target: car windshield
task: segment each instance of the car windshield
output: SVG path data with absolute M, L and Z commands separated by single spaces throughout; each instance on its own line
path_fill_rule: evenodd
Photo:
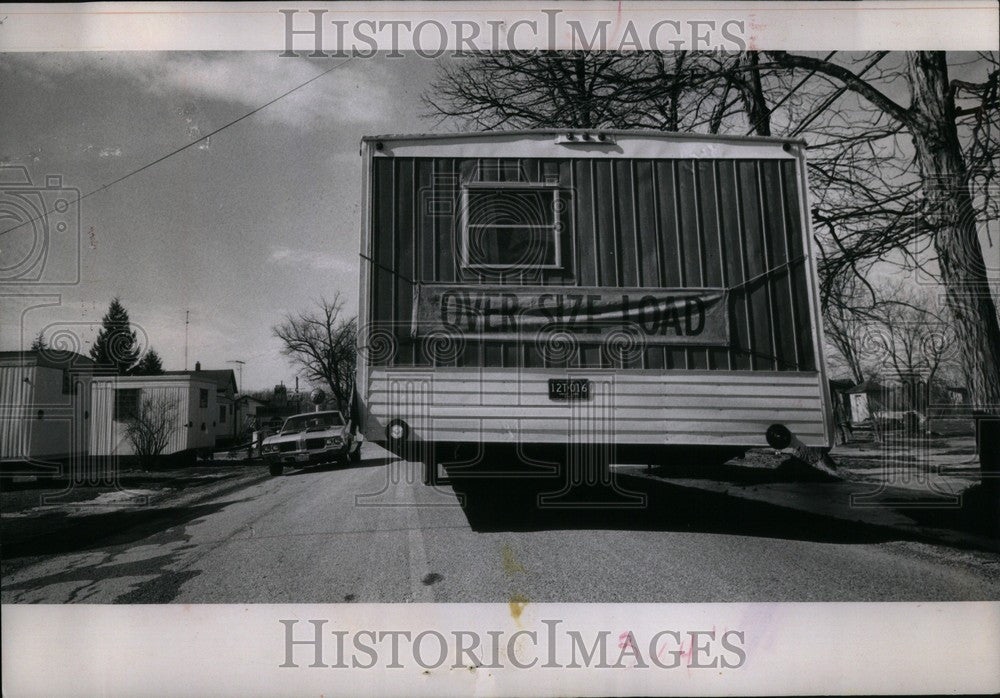
M 337 412 L 322 412 L 320 413 L 308 414 L 292 416 L 286 420 L 281 430 L 282 435 L 301 431 L 309 431 L 324 430 L 333 427 L 343 426 L 344 423 L 341 414 Z

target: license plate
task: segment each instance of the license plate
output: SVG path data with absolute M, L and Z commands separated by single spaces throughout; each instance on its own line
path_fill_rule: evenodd
M 549 379 L 548 384 L 549 394 L 549 398 L 553 400 L 559 400 L 588 399 L 590 395 L 590 384 L 589 379 Z

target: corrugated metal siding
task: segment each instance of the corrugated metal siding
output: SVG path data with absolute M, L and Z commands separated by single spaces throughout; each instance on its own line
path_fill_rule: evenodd
M 64 370 L 48 367 L 40 366 L 35 369 L 33 382 L 32 415 L 30 455 L 35 458 L 60 458 L 79 454 L 79 448 L 84 445 L 76 443 L 76 436 L 86 427 L 79 422 L 81 415 L 73 408 L 84 392 L 74 395 L 70 392 L 64 392 Z M 43 415 L 40 420 L 37 416 L 39 411 Z
M 414 281 L 625 287 L 727 287 L 730 291 L 730 348 L 647 347 L 642 355 L 613 362 L 599 345 L 582 345 L 571 365 L 585 367 L 707 370 L 816 371 L 815 364 L 795 160 L 669 160 L 376 158 L 373 163 L 372 258 L 369 280 L 372 324 L 393 334 L 393 351 L 372 354 L 372 364 L 387 366 L 427 366 L 540 367 L 553 364 L 530 345 L 491 341 L 467 342 L 459 355 L 444 357 L 409 337 Z M 568 201 L 568 234 L 563 237 L 564 257 L 572 261 L 564 270 L 538 270 L 488 274 L 460 267 L 456 218 L 431 214 L 445 207 L 457 212 L 461 183 L 473 181 L 558 182 Z
M 204 448 L 214 446 L 217 426 L 213 426 L 213 421 L 217 419 L 216 385 L 212 383 L 206 383 L 192 382 L 189 392 L 189 399 L 187 403 L 187 413 L 185 423 L 189 421 L 192 425 L 187 431 L 187 448 Z M 200 398 L 199 394 L 202 389 L 207 390 L 208 401 L 205 408 L 200 407 Z M 205 431 L 200 430 L 203 423 L 205 427 Z
M 89 422 L 84 413 L 89 406 L 90 375 L 70 372 L 68 376 L 69 384 L 64 386 L 64 370 L 45 366 L 8 364 L 0 367 L 0 459 L 8 460 L 39 459 L 58 459 L 83 456 L 87 449 Z
M 9 459 L 20 460 L 28 457 L 30 448 L 35 367 L 27 366 L 6 365 L 0 367 L 0 459 Z
M 95 380 L 92 384 L 90 443 L 90 452 L 94 455 L 132 455 L 133 449 L 124 435 L 122 424 L 113 420 L 114 412 L 116 382 L 112 381 Z M 140 384 L 123 382 L 116 387 L 130 389 L 137 388 L 142 391 L 140 399 L 159 396 L 165 396 L 178 402 L 177 422 L 179 427 L 171 436 L 164 455 L 186 450 L 191 439 L 189 432 L 197 430 L 197 424 L 193 430 L 188 428 L 190 391 L 188 383 Z
M 592 383 L 591 399 L 579 402 L 555 402 L 548 398 L 547 375 L 495 369 L 435 369 L 431 371 L 395 369 L 373 369 L 369 388 L 367 438 L 380 439 L 389 420 L 400 417 L 408 422 L 416 437 L 440 441 L 479 442 L 515 442 L 524 435 L 528 442 L 563 442 L 569 440 L 597 443 L 684 445 L 767 445 L 763 433 L 774 422 L 785 423 L 805 445 L 828 447 L 819 373 L 761 372 L 620 371 L 613 373 L 575 369 L 572 377 L 589 377 Z

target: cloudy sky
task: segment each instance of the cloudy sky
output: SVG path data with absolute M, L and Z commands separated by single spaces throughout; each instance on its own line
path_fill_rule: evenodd
M 434 62 L 410 58 L 354 60 L 238 124 L 81 202 L 80 250 L 71 241 L 49 251 L 44 273 L 64 277 L 77 253 L 81 260 L 81 282 L 67 287 L 36 286 L 4 299 L 0 322 L 0 350 L 17 349 L 38 333 L 79 336 L 86 351 L 111 297 L 120 296 L 134 323 L 161 355 L 168 370 L 184 368 L 184 310 L 190 310 L 189 368 L 198 360 L 207 368 L 223 368 L 229 359 L 244 359 L 244 387 L 252 390 L 295 378 L 269 328 L 286 312 L 304 308 L 315 298 L 341 291 L 352 311 L 356 307 L 360 202 L 360 137 L 376 133 L 436 130 L 435 121 L 421 117 L 420 92 L 435 73 Z M 276 57 L 273 53 L 111 53 L 105 54 L 9 54 L 0 56 L 0 89 L 5 105 L 0 140 L 0 162 L 9 181 L 12 165 L 24 166 L 36 185 L 48 175 L 61 175 L 63 184 L 87 193 L 202 136 L 331 67 L 331 62 Z M 18 256 L 30 262 L 31 227 L 23 227 L 0 243 L 1 267 L 9 268 Z M 58 304 L 31 308 L 55 300 L 24 297 L 24 293 L 57 293 Z
M 450 126 L 425 117 L 420 95 L 436 74 L 438 62 L 410 55 L 400 58 L 355 59 L 225 130 L 83 200 L 78 228 L 70 206 L 68 232 L 42 256 L 33 228 L 25 225 L 0 237 L 0 351 L 26 347 L 37 333 L 86 353 L 111 298 L 120 296 L 144 345 L 156 347 L 168 369 L 184 368 L 184 311 L 190 311 L 188 367 L 224 368 L 229 360 L 244 360 L 244 389 L 268 388 L 280 381 L 292 386 L 295 377 L 270 329 L 286 313 L 307 308 L 316 298 L 342 293 L 349 313 L 356 311 L 361 185 L 359 142 L 363 135 L 447 130 Z M 273 53 L 174 53 L 0 54 L 0 91 L 4 105 L 0 133 L 0 230 L 25 220 L 24 211 L 11 206 L 11 183 L 26 176 L 41 187 L 49 175 L 59 175 L 63 187 L 90 193 L 202 137 L 329 69 L 336 59 L 280 58 Z M 68 285 L 4 285 L 20 267 L 42 270 L 42 282 L 75 281 Z M 953 62 L 953 76 L 980 79 L 982 65 L 972 60 Z M 55 185 L 37 194 L 49 208 L 63 196 Z M 904 99 L 905 85 L 887 85 L 889 93 Z M 984 232 L 984 245 L 992 251 L 996 240 Z

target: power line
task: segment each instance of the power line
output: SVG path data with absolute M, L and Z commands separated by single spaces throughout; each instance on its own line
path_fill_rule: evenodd
M 848 89 L 846 85 L 842 85 L 816 108 L 811 114 L 796 127 L 790 135 L 793 137 L 799 134 Z M 856 77 L 860 78 L 863 76 L 886 56 L 888 52 L 879 52 L 874 57 Z
M 172 151 L 100 187 L 78 197 L 72 204 L 76 204 L 91 196 L 104 191 L 119 183 L 172 157 L 238 123 L 261 111 L 309 84 L 323 77 L 346 64 L 353 58 L 349 57 L 327 70 L 290 89 L 277 97 L 231 121 L 203 136 Z M 55 211 L 55 206 L 40 215 L 18 224 L 1 232 L 0 236 L 24 226 L 40 220 Z
M 778 107 L 779 107 L 786 101 L 815 74 L 816 69 L 813 69 L 801 80 L 789 90 L 787 94 L 783 96 L 780 100 L 770 107 L 764 105 L 767 111 L 767 116 L 770 117 Z M 746 135 L 752 134 L 757 128 L 764 115 L 761 115 L 756 122 L 751 127 Z M 838 51 L 831 51 L 823 61 L 829 61 Z

